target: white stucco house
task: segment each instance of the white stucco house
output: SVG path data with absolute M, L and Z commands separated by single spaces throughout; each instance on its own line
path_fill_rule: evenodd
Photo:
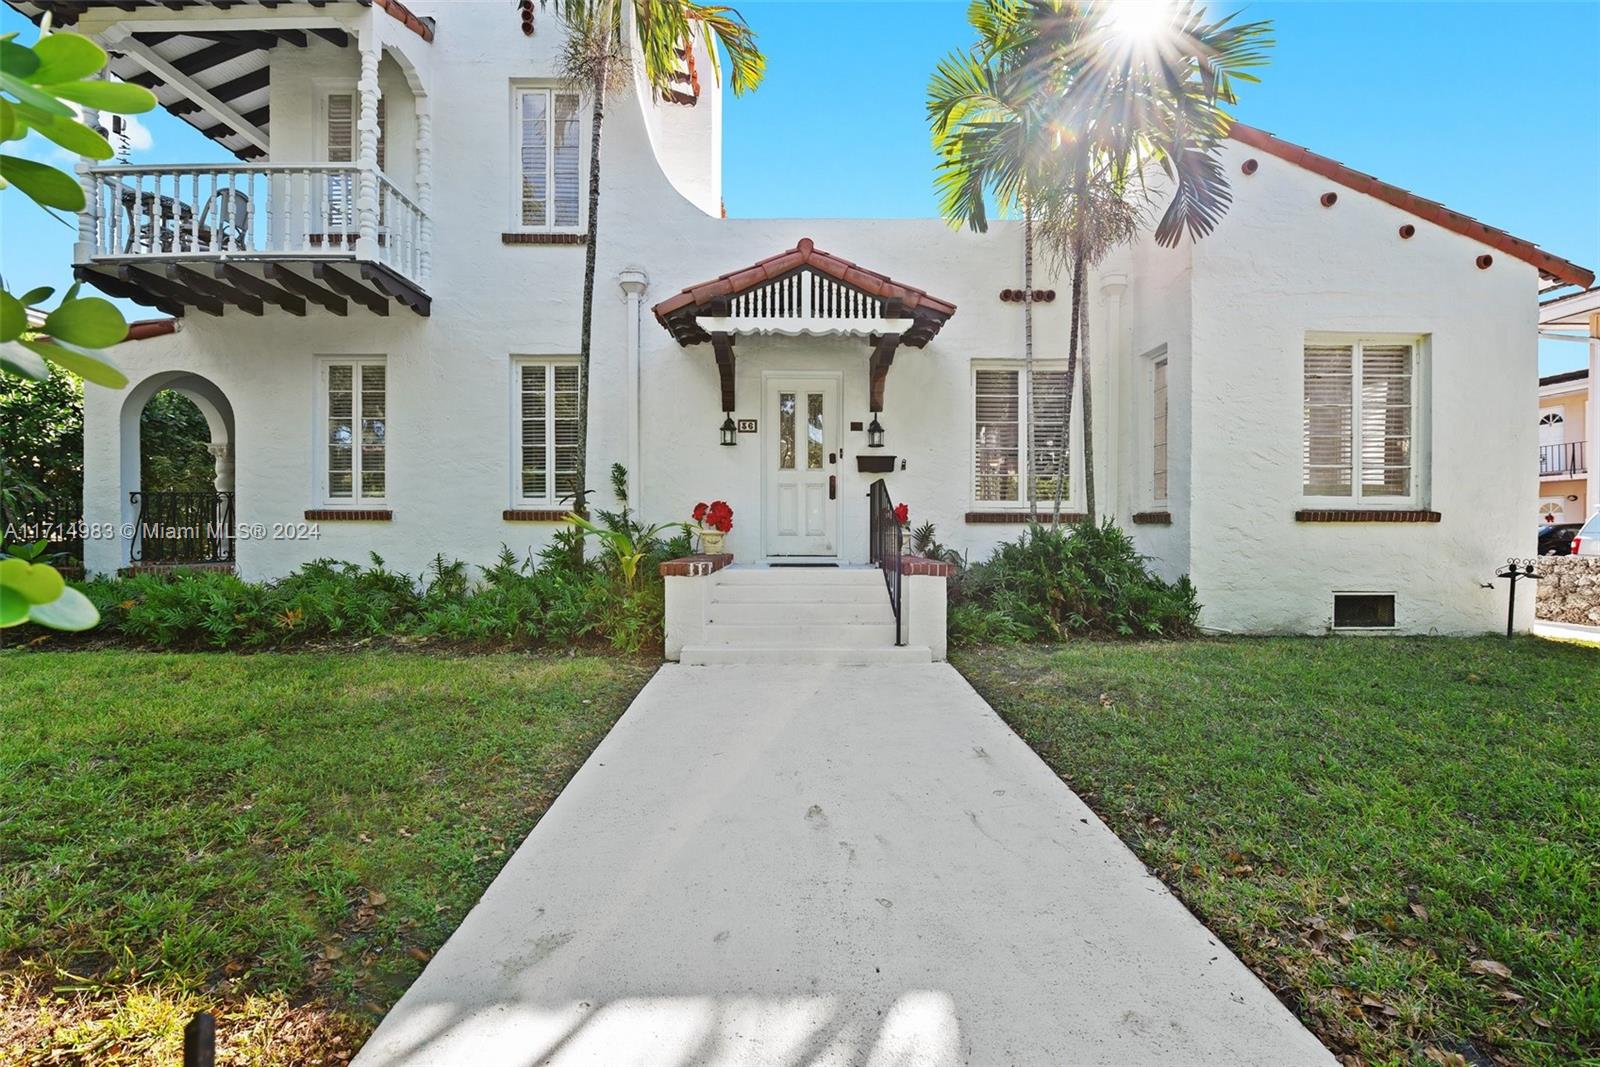
M 550 16 L 525 35 L 506 0 L 87 5 L 69 0 L 9 0 L 31 16 L 47 8 L 112 49 L 116 74 L 152 86 L 164 104 L 236 154 L 230 166 L 82 167 L 89 200 L 74 257 L 80 278 L 165 314 L 114 352 L 132 386 L 87 392 L 85 479 L 88 569 L 110 572 L 173 550 L 126 536 L 140 513 L 180 504 L 140 500 L 138 414 L 158 389 L 183 389 L 206 411 L 234 529 L 230 562 L 246 578 L 278 576 L 315 557 L 364 560 L 370 550 L 415 573 L 437 553 L 478 562 L 543 544 L 567 509 L 586 222 L 587 106 L 554 79 L 562 29 Z M 1321 633 L 1340 628 L 1450 633 L 1492 630 L 1503 622 L 1504 590 L 1487 586 L 1499 562 L 1533 550 L 1537 314 L 1542 287 L 1591 284 L 1592 273 L 1516 238 L 1253 128 L 1238 126 L 1225 156 L 1235 202 L 1212 237 L 1168 251 L 1144 239 L 1115 253 L 1090 280 L 1099 501 L 1165 575 L 1191 574 L 1215 631 Z M 736 512 L 729 548 L 738 562 L 866 563 L 872 483 L 975 560 L 1024 529 L 1029 449 L 1042 471 L 1055 466 L 1067 328 L 1067 278 L 1036 275 L 1037 400 L 1032 424 L 1022 402 L 1022 239 L 1007 221 L 980 236 L 935 221 L 722 218 L 722 93 L 696 43 L 672 93 L 639 84 L 607 108 L 587 480 L 605 505 L 610 464 L 626 465 L 633 503 L 650 520 L 686 518 L 696 501 L 723 498 Z M 1068 441 L 1071 511 L 1082 508 L 1082 442 Z

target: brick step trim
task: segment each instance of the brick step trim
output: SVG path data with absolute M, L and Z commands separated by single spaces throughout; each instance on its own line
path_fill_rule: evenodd
M 731 552 L 713 555 L 692 555 L 663 562 L 659 566 L 659 573 L 664 577 L 676 576 L 683 577 L 693 577 L 710 575 L 732 564 L 733 557 Z
M 955 566 L 947 562 L 914 555 L 902 555 L 899 560 L 899 568 L 902 576 L 928 576 L 948 578 L 955 573 Z
M 307 521 L 332 522 L 385 522 L 392 521 L 393 515 L 392 510 L 386 509 L 307 509 L 303 515 Z
M 1442 517 L 1439 512 L 1430 510 L 1346 509 L 1303 509 L 1295 512 L 1295 521 L 1303 523 L 1399 523 L 1422 524 L 1439 523 Z

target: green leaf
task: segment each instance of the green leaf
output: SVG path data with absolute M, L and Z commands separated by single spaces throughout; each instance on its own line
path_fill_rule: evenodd
M 31 48 L 8 40 L 0 43 L 0 72 L 22 78 L 28 78 L 36 72 L 41 64 L 37 53 Z
M 8 141 L 20 138 L 27 131 L 23 129 L 19 130 L 13 105 L 8 101 L 0 99 L 0 142 Z
M 86 206 L 83 190 L 75 178 L 53 167 L 12 156 L 0 154 L 0 177 L 19 188 L 23 193 L 40 205 L 70 211 L 80 211 Z
M 17 341 L 0 342 L 0 368 L 22 377 L 42 382 L 50 377 L 49 367 L 44 361 Z
M 62 103 L 52 95 L 7 72 L 0 72 L 0 89 L 15 97 L 18 102 L 32 106 L 49 113 L 71 116 L 73 113 L 70 107 Z
M 30 619 L 36 624 L 60 631 L 76 632 L 90 629 L 99 623 L 100 617 L 92 602 L 78 590 L 66 586 L 57 599 L 46 605 L 34 605 L 29 612 Z
M 27 328 L 26 306 L 9 292 L 0 291 L 0 341 L 13 341 Z
M 65 587 L 64 579 L 55 569 L 47 564 L 31 563 L 21 559 L 7 558 L 0 561 L 0 585 L 21 596 L 31 604 L 46 604 L 55 600 Z
M 155 95 L 143 87 L 121 82 L 99 81 L 79 81 L 53 84 L 45 88 L 59 98 L 103 111 L 122 114 L 135 114 L 153 110 L 157 102 Z
M 104 348 L 118 343 L 125 339 L 128 327 L 120 311 L 107 300 L 96 297 L 67 299 L 45 319 L 44 330 L 55 340 L 86 348 Z
M 39 286 L 16 298 L 26 307 L 34 306 L 49 298 L 54 291 L 53 287 L 47 286 Z
M 56 32 L 42 38 L 31 47 L 39 62 L 38 67 L 29 78 L 36 85 L 47 85 L 84 79 L 101 71 L 107 62 L 107 53 L 90 39 L 75 33 Z
M 36 354 L 89 382 L 111 388 L 124 388 L 128 383 L 128 379 L 104 354 L 77 348 L 67 345 L 27 339 L 16 342 Z
M 18 625 L 28 620 L 31 606 L 25 599 L 5 586 L 0 585 L 0 629 Z
M 114 153 L 112 147 L 102 135 L 75 119 L 52 116 L 49 123 L 34 123 L 32 127 L 43 136 L 65 149 L 80 155 L 99 160 L 110 159 Z

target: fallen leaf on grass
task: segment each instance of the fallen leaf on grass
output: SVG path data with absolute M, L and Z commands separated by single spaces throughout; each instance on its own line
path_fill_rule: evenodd
M 387 896 L 383 892 L 369 890 L 368 895 L 368 904 L 373 907 L 380 907 L 387 903 Z
M 419 947 L 413 946 L 408 949 L 408 955 L 412 958 L 420 962 L 427 963 L 431 958 L 431 953 Z
M 1552 1029 L 1552 1023 L 1544 1016 L 1536 1012 L 1531 1012 L 1529 1016 L 1532 1021 L 1538 1026 L 1545 1029 Z
M 357 838 L 358 842 L 364 844 L 370 844 L 373 842 L 373 838 L 367 832 L 363 831 L 358 833 Z
M 1518 1003 L 1525 1000 L 1524 996 L 1512 990 L 1503 988 L 1497 991 L 1497 996 L 1503 1000 L 1512 1003 Z
M 1485 959 L 1477 959 L 1470 962 L 1468 969 L 1474 973 L 1508 979 L 1512 978 L 1512 971 L 1504 964 L 1495 960 Z
M 1375 1009 L 1385 1016 L 1390 1017 L 1398 1017 L 1399 1013 L 1394 1007 L 1370 995 L 1364 995 L 1359 999 L 1362 1007 Z
M 1409 908 L 1413 915 L 1426 922 L 1429 918 L 1429 911 L 1425 906 L 1419 903 L 1410 903 Z
M 1430 1062 L 1445 1067 L 1468 1067 L 1468 1062 L 1464 1056 L 1458 1053 L 1446 1051 L 1433 1046 L 1428 1046 L 1424 1052 L 1424 1057 Z
M 333 945 L 325 945 L 321 953 L 321 958 L 328 961 L 334 961 L 342 958 L 345 954 L 343 950 Z

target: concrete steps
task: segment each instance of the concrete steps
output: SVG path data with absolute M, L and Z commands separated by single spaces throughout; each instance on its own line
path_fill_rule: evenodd
M 686 664 L 775 663 L 859 664 L 897 662 L 931 662 L 930 649 L 895 646 L 895 620 L 881 572 L 876 568 L 785 568 L 731 567 L 714 575 L 701 641 L 682 650 L 681 661 Z

